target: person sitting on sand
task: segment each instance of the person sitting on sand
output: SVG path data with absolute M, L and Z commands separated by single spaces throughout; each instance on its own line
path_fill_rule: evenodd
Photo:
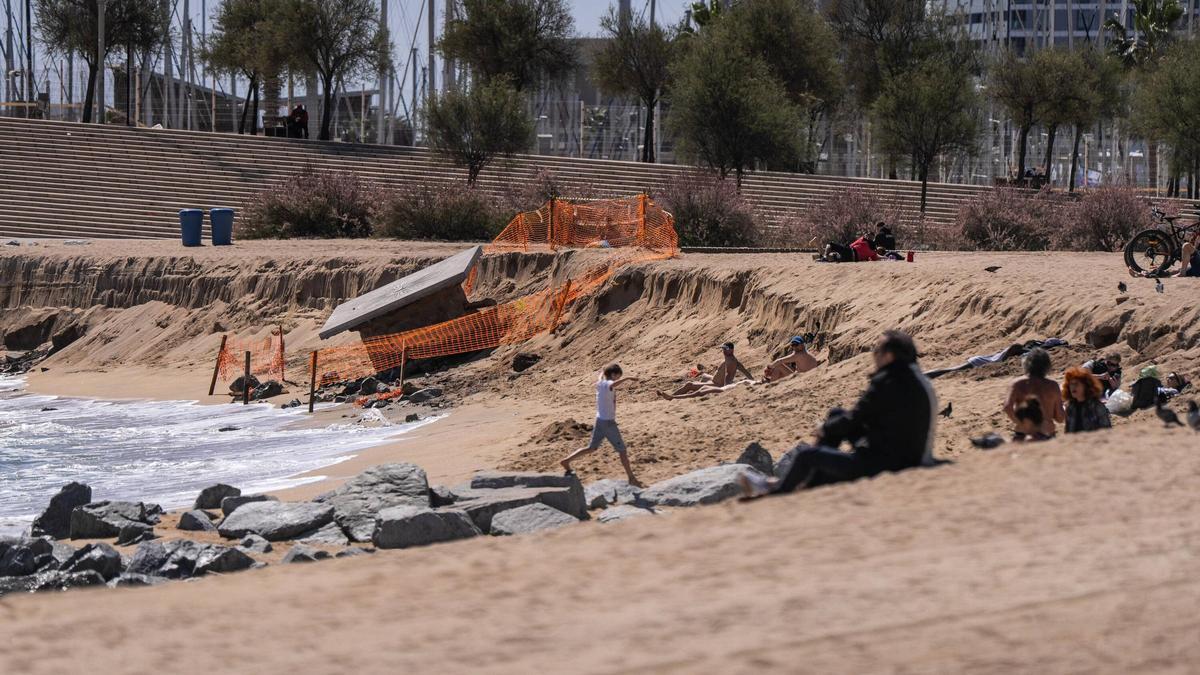
M 572 475 L 571 462 L 598 449 L 606 439 L 616 451 L 627 476 L 628 483 L 632 486 L 641 487 L 632 470 L 628 457 L 627 449 L 615 419 L 616 410 L 615 389 L 627 382 L 638 381 L 634 377 L 625 378 L 620 366 L 614 363 L 604 369 L 595 385 L 597 413 L 591 438 L 588 446 L 575 451 L 561 461 L 561 465 L 567 475 Z
M 1043 418 L 1038 431 L 1049 439 L 1056 435 L 1056 423 L 1065 421 L 1061 390 L 1057 384 L 1046 377 L 1052 367 L 1050 354 L 1040 347 L 1029 351 L 1023 358 L 1023 365 L 1027 376 L 1014 382 L 1004 407 L 1005 414 L 1015 423 L 1020 422 L 1015 414 L 1018 404 L 1032 397 L 1037 398 L 1040 404 L 1040 412 Z
M 793 352 L 767 365 L 762 382 L 775 382 L 797 373 L 805 372 L 816 368 L 820 363 L 807 351 L 804 338 L 800 336 L 795 336 L 788 342 Z
M 922 374 L 917 363 L 917 349 L 911 337 L 900 331 L 885 332 L 876 344 L 873 353 L 874 370 L 867 389 L 852 410 L 833 409 L 817 432 L 815 447 L 801 443 L 781 458 L 782 478 L 778 479 L 749 474 L 743 476 L 742 487 L 747 496 L 752 497 L 853 480 L 886 472 L 933 464 L 932 447 L 935 431 L 937 399 L 930 383 Z M 849 442 L 854 450 L 848 454 L 837 449 L 844 442 Z
M 1072 433 L 1111 428 L 1111 417 L 1105 405 L 1100 400 L 1103 388 L 1099 379 L 1086 369 L 1077 367 L 1066 370 L 1062 395 L 1067 402 L 1065 414 L 1065 433 Z
M 1193 234 L 1191 238 L 1183 244 L 1181 252 L 1181 259 L 1182 263 L 1180 271 L 1176 276 L 1181 277 L 1200 277 L 1200 251 L 1197 250 L 1197 244 L 1200 239 L 1200 230 Z
M 1048 440 L 1054 436 L 1043 433 L 1044 416 L 1039 399 L 1034 395 L 1020 402 L 1015 408 L 1013 414 L 1015 427 L 1013 439 L 1014 442 L 1036 442 Z
M 886 252 L 896 251 L 897 246 L 896 239 L 892 231 L 883 220 L 877 223 L 877 230 L 872 243 L 877 251 L 881 249 Z
M 714 371 L 711 376 L 705 374 L 702 368 L 698 365 L 697 370 L 700 374 L 695 381 L 686 383 L 671 393 L 657 392 L 659 397 L 668 400 L 691 397 L 687 395 L 696 393 L 705 388 L 722 388 L 733 383 L 738 372 L 744 373 L 748 379 L 753 377 L 746 367 L 734 356 L 734 343 L 726 342 L 721 346 L 723 361 Z
M 1099 380 L 1105 397 L 1120 388 L 1122 375 L 1121 362 L 1122 358 L 1119 353 L 1112 352 L 1102 357 L 1091 359 L 1083 364 L 1083 368 L 1087 370 Z

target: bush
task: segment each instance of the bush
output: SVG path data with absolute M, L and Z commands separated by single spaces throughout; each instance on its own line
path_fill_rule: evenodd
M 670 179 L 659 198 L 660 206 L 674 216 L 680 246 L 735 247 L 759 245 L 760 236 L 751 207 L 738 193 L 734 181 L 720 179 L 713 175 L 698 173 L 689 173 Z
M 1153 226 L 1149 201 L 1139 196 L 1135 190 L 1128 186 L 1105 186 L 1083 194 L 1079 202 L 1072 205 L 1070 217 L 1064 219 L 1065 226 L 1056 230 L 1052 239 L 1053 246 L 1058 249 L 1080 251 L 1119 251 L 1139 231 Z
M 490 241 L 506 226 L 514 213 L 494 205 L 491 200 L 474 189 L 462 183 L 440 183 L 435 185 L 419 184 L 388 193 L 379 202 L 373 212 L 376 236 L 410 239 L 428 239 L 458 241 Z
M 513 215 L 517 213 L 536 210 L 544 205 L 552 198 L 571 200 L 576 199 L 598 199 L 604 196 L 590 186 L 579 187 L 564 183 L 560 177 L 552 171 L 540 168 L 531 181 L 515 181 L 508 184 L 500 200 L 504 209 L 511 211 Z
M 906 246 L 905 237 L 908 232 L 901 226 L 902 210 L 879 195 L 852 188 L 835 194 L 822 202 L 804 209 L 785 218 L 772 238 L 774 244 L 787 246 L 821 248 L 826 244 L 832 242 L 847 244 L 865 234 L 874 236 L 877 223 L 881 221 L 888 223 L 901 247 Z
M 351 172 L 320 171 L 307 168 L 252 197 L 238 228 L 239 237 L 248 239 L 269 238 L 343 238 L 366 237 L 372 234 L 370 210 L 379 199 L 380 191 L 376 186 L 360 179 Z
M 996 188 L 974 197 L 961 206 L 957 215 L 956 224 L 967 241 L 977 249 L 1005 251 L 1018 250 L 1045 250 L 1050 244 L 1050 233 L 1055 222 L 1060 222 L 1064 215 L 1049 193 L 1044 191 L 1032 195 L 1012 188 Z

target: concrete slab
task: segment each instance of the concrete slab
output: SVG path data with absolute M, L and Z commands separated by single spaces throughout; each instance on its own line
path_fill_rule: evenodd
M 337 306 L 319 333 L 321 339 L 326 339 L 376 318 L 395 311 L 438 292 L 462 283 L 482 254 L 482 246 L 474 246 L 426 268 L 348 301 Z

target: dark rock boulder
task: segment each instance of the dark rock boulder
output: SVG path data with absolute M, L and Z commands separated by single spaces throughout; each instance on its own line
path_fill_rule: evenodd
M 772 457 L 769 451 L 764 448 L 757 442 L 753 442 L 748 445 L 734 463 L 750 466 L 765 475 L 773 475 L 774 469 L 774 465 Z
M 213 523 L 208 514 L 201 510 L 192 510 L 182 514 L 178 524 L 178 529 L 188 531 L 216 531 L 217 527 Z
M 513 357 L 512 364 L 512 369 L 516 372 L 522 372 L 530 368 L 542 359 L 540 355 L 533 353 L 518 353 Z
M 273 547 L 270 542 L 258 535 L 254 534 L 246 535 L 239 543 L 238 547 L 245 551 L 257 553 L 268 553 L 272 551 Z
M 341 529 L 336 522 L 331 522 L 315 531 L 303 534 L 298 537 L 298 541 L 305 544 L 317 544 L 343 546 L 347 546 L 350 542 L 348 538 Z
M 138 523 L 151 526 L 157 522 L 161 508 L 156 505 L 148 505 L 141 502 L 101 501 L 79 506 L 72 510 L 70 521 L 70 538 L 75 539 L 107 538 L 119 536 L 121 529 L 127 525 Z
M 358 557 L 357 556 L 373 554 L 376 551 L 373 549 L 369 549 L 353 546 L 338 552 L 334 557 L 337 558 Z
M 71 513 L 76 507 L 85 505 L 91 502 L 92 490 L 88 485 L 77 482 L 71 482 L 60 489 L 58 493 L 51 498 L 47 507 L 33 522 L 31 533 L 35 536 L 48 536 L 58 539 L 66 539 L 70 534 L 70 525 Z
M 276 497 L 259 493 L 258 495 L 243 495 L 226 497 L 221 500 L 220 507 L 223 515 L 228 516 L 241 506 L 250 503 L 270 501 L 279 501 Z
M 74 588 L 104 585 L 106 581 L 102 575 L 95 571 L 67 572 L 55 570 L 37 574 L 31 590 L 35 592 L 54 591 L 62 591 Z
M 250 568 L 255 561 L 239 549 L 215 544 L 206 544 L 185 540 L 174 540 L 164 543 L 154 541 L 141 544 L 135 552 L 126 569 L 126 574 L 138 574 L 176 579 L 202 575 L 208 573 L 226 573 Z
M 440 397 L 443 395 L 443 390 L 439 388 L 432 387 L 419 390 L 409 395 L 408 399 L 410 402 L 418 404 L 427 402 Z
M 17 593 L 28 592 L 32 590 L 37 581 L 37 577 L 33 575 L 16 577 L 0 577 L 0 598 L 8 594 Z
M 606 524 L 643 516 L 656 514 L 652 509 L 639 507 L 629 504 L 624 504 L 603 510 L 596 518 L 601 523 Z
M 740 477 L 747 472 L 759 473 L 750 467 L 740 464 L 729 464 L 697 470 L 651 485 L 640 493 L 638 497 L 639 504 L 671 506 L 690 506 L 715 503 L 741 495 Z
M 285 555 L 281 562 L 285 564 L 307 562 L 315 562 L 320 560 L 329 559 L 333 556 L 326 551 L 313 548 L 303 544 L 295 544 Z
M 135 574 L 125 573 L 116 578 L 109 581 L 107 585 L 111 588 L 146 587 L 159 585 L 170 580 L 160 577 L 141 574 Z
M 249 569 L 255 564 L 254 560 L 244 552 L 237 548 L 213 544 L 204 547 L 197 553 L 193 570 L 195 576 L 211 573 L 227 573 Z
M 238 396 L 242 396 L 246 385 L 244 380 L 244 376 L 238 376 L 230 385 L 229 390 L 231 395 Z M 252 374 L 249 377 L 249 386 L 252 390 L 260 386 L 260 382 L 257 377 Z
M 76 573 L 90 571 L 98 573 L 107 581 L 121 575 L 123 564 L 120 554 L 108 544 L 102 543 L 91 543 L 77 550 L 73 556 L 62 564 L 59 569 L 67 573 Z
M 493 489 L 483 489 L 455 488 L 459 499 L 453 507 L 465 511 L 480 530 L 486 533 L 490 531 L 492 518 L 498 513 L 535 503 L 540 503 L 557 509 L 582 520 L 587 518 L 587 511 L 582 489 L 577 483 L 568 487 L 516 487 Z
M 474 474 L 470 482 L 470 488 L 475 490 L 484 489 L 497 489 L 517 487 L 535 488 L 550 487 L 579 487 L 582 491 L 582 485 L 577 476 L 569 475 L 526 472 L 504 472 L 482 471 Z
M 216 509 L 221 508 L 222 502 L 226 497 L 236 497 L 241 496 L 241 489 L 223 483 L 219 483 L 205 488 L 198 494 L 192 509 Z
M 284 387 L 280 382 L 273 380 L 269 380 L 253 388 L 253 392 L 251 398 L 254 400 L 262 400 L 274 397 L 280 395 L 284 392 Z
M 512 535 L 525 534 L 543 530 L 552 529 L 580 522 L 577 518 L 552 507 L 539 503 L 535 503 L 498 513 L 492 520 L 490 526 L 490 535 Z
M 315 530 L 332 521 L 334 513 L 333 505 L 308 502 L 287 502 L 267 501 L 249 503 L 239 507 L 222 521 L 218 527 L 218 532 L 225 538 L 240 538 L 250 534 L 257 534 L 270 541 L 287 540 L 303 533 Z
M 293 399 L 290 401 L 280 406 L 281 409 L 288 409 L 300 407 L 304 404 L 298 399 Z
M 55 547 L 51 539 L 43 538 L 6 537 L 0 540 L 0 577 L 14 577 L 27 576 L 49 566 L 57 568 L 56 560 L 54 556 Z
M 159 571 L 168 561 L 172 554 L 162 542 L 158 541 L 143 542 L 138 546 L 126 567 L 126 574 L 157 575 Z
M 127 546 L 150 540 L 157 538 L 153 525 L 142 523 L 130 523 L 123 526 L 120 530 L 117 537 L 116 545 L 121 546 Z
M 443 486 L 431 486 L 429 491 L 430 501 L 431 505 L 435 508 L 439 508 L 452 505 L 456 502 L 458 498 L 454 491 L 447 487 Z
M 374 377 L 367 377 L 360 381 L 358 393 L 365 396 L 373 395 L 379 392 L 380 382 Z
M 428 507 L 431 503 L 427 478 L 423 469 L 411 463 L 392 463 L 372 467 L 362 472 L 335 490 L 317 497 L 315 501 L 332 506 L 335 520 L 352 541 L 361 542 L 370 541 L 375 528 L 375 517 L 381 509 L 404 505 Z
M 435 511 L 427 507 L 411 506 L 397 506 L 381 510 L 377 517 L 377 523 L 372 540 L 376 547 L 385 549 L 414 547 L 478 536 L 482 533 L 465 511 L 450 509 Z
M 584 498 L 589 509 L 599 509 L 622 502 L 628 503 L 635 501 L 642 488 L 632 487 L 627 481 L 614 479 L 601 479 L 588 484 L 584 489 Z

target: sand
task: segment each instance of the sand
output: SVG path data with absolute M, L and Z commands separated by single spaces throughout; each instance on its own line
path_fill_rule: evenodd
M 750 503 L 729 503 L 613 525 L 589 523 L 547 534 L 505 540 L 483 539 L 289 569 L 278 568 L 151 589 L 0 599 L 0 671 L 55 672 L 84 665 L 101 672 L 395 672 L 399 670 L 636 672 L 1189 671 L 1200 657 L 1194 608 L 1200 594 L 1195 488 L 1200 472 L 1200 441 L 1190 430 L 1165 430 L 1149 411 L 1116 420 L 1116 430 L 985 452 L 973 449 L 965 438 L 1004 426 L 999 405 L 1020 364 L 1013 362 L 936 379 L 941 402 L 954 401 L 954 416 L 941 422 L 935 453 L 954 464 Z M 1165 295 L 1133 280 L 1124 296 L 1114 288 L 1123 275 L 1119 256 L 1096 254 L 919 254 L 914 264 L 820 265 L 803 256 L 692 256 L 630 268 L 573 312 L 561 330 L 418 379 L 447 390 L 448 417 L 323 472 L 328 480 L 284 494 L 303 499 L 376 462 L 406 459 L 424 465 L 436 482 L 453 483 L 480 467 L 550 470 L 579 440 L 543 432 L 570 419 L 591 422 L 595 371 L 613 359 L 644 380 L 619 396 L 619 417 L 638 473 L 648 482 L 735 457 L 753 440 L 777 454 L 810 434 L 829 406 L 853 403 L 869 371 L 867 348 L 884 327 L 898 326 L 915 333 L 927 368 L 951 365 L 1029 338 L 1064 337 L 1073 345 L 1053 352 L 1060 368 L 1112 349 L 1125 355 L 1127 375 L 1150 362 L 1197 377 L 1196 281 L 1168 280 Z M 653 393 L 681 382 L 690 364 L 716 362 L 715 346 L 730 339 L 755 373 L 794 333 L 820 333 L 820 369 L 773 385 L 741 388 L 707 400 L 664 402 Z M 87 389 L 97 367 L 85 343 L 52 358 L 30 384 L 46 392 L 74 381 L 75 390 L 138 395 L 138 379 L 164 368 L 182 388 L 207 387 L 201 356 L 165 349 L 141 376 L 116 358 L 102 366 L 123 385 Z M 511 261 L 491 267 L 485 290 L 508 297 L 545 281 L 559 263 Z M 307 299 L 271 295 L 258 308 L 279 314 L 302 350 L 321 315 Z M 329 259 L 328 243 L 278 253 L 279 268 L 319 266 Z M 584 479 L 622 474 L 611 451 L 579 463 Z M 507 365 L 517 351 L 537 351 L 544 361 L 518 376 Z M 382 262 L 370 251 L 352 247 L 337 255 L 364 270 Z M 146 311 L 137 304 L 110 308 L 108 321 Z M 147 242 L 138 256 L 163 255 Z

